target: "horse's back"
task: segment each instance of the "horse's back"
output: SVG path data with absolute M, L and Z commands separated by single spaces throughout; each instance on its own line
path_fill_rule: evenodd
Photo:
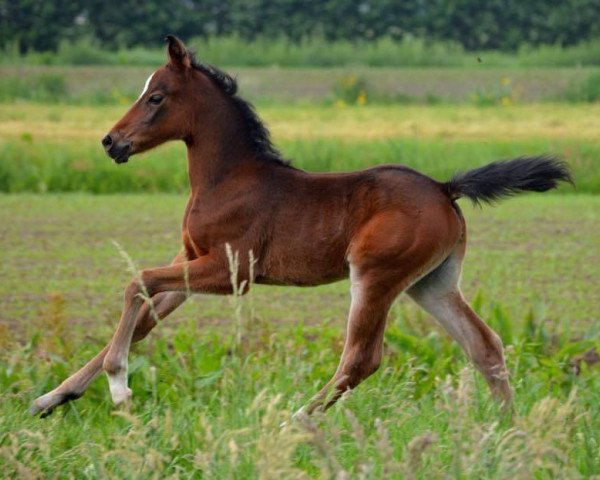
M 367 259 L 397 258 L 419 241 L 429 249 L 439 244 L 445 245 L 454 242 L 460 228 L 454 208 L 438 182 L 409 168 L 395 165 L 383 165 L 355 172 L 316 174 L 293 170 L 277 179 L 277 201 L 268 223 L 268 246 L 262 268 L 262 282 L 312 285 L 344 278 L 349 273 L 349 254 Z M 358 249 L 359 240 L 362 246 Z

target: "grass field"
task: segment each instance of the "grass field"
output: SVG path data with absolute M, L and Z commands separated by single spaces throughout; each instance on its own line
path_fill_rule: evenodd
M 70 328 L 112 328 L 119 313 L 122 288 L 131 276 L 112 242 L 117 240 L 141 267 L 166 264 L 178 250 L 180 243 L 179 224 L 185 201 L 184 195 L 119 195 L 97 196 L 70 194 L 66 195 L 5 195 L 0 197 L 4 271 L 6 275 L 0 287 L 3 305 L 0 315 L 0 322 L 17 332 L 15 339 L 30 337 L 40 311 L 55 294 L 62 299 L 65 318 Z M 510 318 L 524 318 L 529 308 L 545 307 L 547 327 L 553 334 L 566 329 L 572 337 L 597 335 L 600 331 L 595 323 L 600 296 L 596 286 L 600 269 L 600 252 L 596 247 L 600 232 L 600 198 L 593 195 L 546 195 L 513 199 L 495 208 L 475 209 L 466 204 L 463 208 L 468 218 L 470 250 L 462 283 L 470 299 L 482 294 L 487 309 L 496 300 L 500 302 Z M 348 284 L 341 283 L 311 289 L 256 287 L 256 304 L 258 316 L 270 322 L 317 324 L 322 320 L 342 326 L 348 302 Z M 209 296 L 202 299 L 201 315 L 203 319 L 225 320 L 228 301 L 226 297 Z M 193 313 L 183 307 L 168 324 L 187 318 Z
M 357 169 L 383 163 L 403 163 L 443 181 L 459 169 L 466 169 L 495 160 L 521 155 L 551 153 L 565 157 L 574 170 L 577 190 L 563 188 L 564 192 L 600 192 L 600 148 L 596 139 L 600 126 L 600 109 L 597 104 L 583 105 L 547 104 L 504 107 L 479 107 L 464 105 L 409 106 L 397 105 L 371 105 L 347 107 L 308 104 L 296 105 L 267 104 L 259 106 L 258 111 L 271 128 L 275 142 L 294 165 L 313 171 Z M 0 191 L 10 192 L 81 191 L 100 193 L 141 191 L 187 192 L 184 149 L 182 144 L 170 144 L 134 159 L 124 168 L 118 168 L 108 160 L 98 141 L 122 115 L 128 106 L 83 106 L 24 104 L 0 104 Z
M 337 83 L 353 76 L 364 80 L 369 94 L 406 103 L 415 102 L 430 102 L 471 103 L 481 96 L 495 96 L 500 92 L 509 93 L 512 102 L 525 103 L 563 99 L 567 90 L 600 71 L 600 67 L 558 68 L 496 68 L 474 65 L 469 68 L 393 68 L 389 67 L 371 68 L 356 66 L 325 68 L 271 68 L 227 67 L 226 70 L 238 80 L 242 94 L 254 101 L 265 102 L 320 102 L 331 100 L 333 91 Z M 16 79 L 20 85 L 30 81 L 34 91 L 41 76 L 56 82 L 49 87 L 63 87 L 62 98 L 78 103 L 113 103 L 122 99 L 133 100 L 137 97 L 148 75 L 165 61 L 161 56 L 152 66 L 142 67 L 114 66 L 60 67 L 38 66 L 0 66 L 0 99 L 9 96 L 10 91 L 2 92 L 2 86 L 7 87 L 10 79 Z M 215 65 L 225 66 L 218 61 Z
M 593 367 L 575 375 L 570 362 L 598 342 L 597 308 L 600 273 L 598 253 L 600 199 L 592 195 L 540 195 L 513 199 L 495 208 L 476 209 L 464 206 L 470 231 L 470 246 L 463 278 L 465 292 L 488 322 L 503 335 L 516 396 L 514 423 L 500 419 L 480 378 L 467 365 L 460 350 L 405 298 L 394 307 L 389 320 L 383 369 L 326 415 L 281 430 L 278 424 L 310 397 L 336 368 L 349 298 L 347 281 L 312 289 L 257 287 L 242 301 L 240 314 L 236 299 L 205 296 L 193 297 L 130 355 L 134 402 L 129 412 L 113 412 L 104 379 L 98 380 L 84 398 L 43 421 L 27 416 L 27 403 L 87 360 L 108 338 L 119 315 L 121 292 L 130 275 L 112 240 L 117 241 L 141 267 L 165 263 L 178 248 L 178 224 L 185 197 L 158 195 L 87 196 L 79 195 L 7 195 L 0 197 L 0 218 L 3 259 L 2 306 L 0 317 L 3 367 L 0 371 L 0 461 L 7 477 L 84 477 L 152 478 L 157 471 L 162 476 L 221 478 L 331 476 L 347 474 L 377 478 L 388 472 L 397 478 L 529 478 L 573 478 L 600 473 L 598 447 L 600 382 Z
M 0 192 L 0 211 L 0 478 L 407 478 L 523 478 L 598 478 L 600 474 L 600 376 L 592 353 L 600 348 L 600 195 L 599 105 L 536 104 L 484 107 L 469 105 L 372 105 L 338 107 L 325 103 L 260 101 L 258 110 L 271 128 L 276 143 L 296 166 L 318 171 L 356 169 L 379 163 L 405 163 L 441 180 L 456 171 L 501 158 L 548 152 L 563 156 L 573 168 L 578 188 L 563 185 L 559 191 L 510 199 L 495 207 L 474 208 L 461 200 L 469 230 L 469 247 L 462 281 L 464 292 L 481 316 L 502 336 L 515 394 L 515 415 L 502 417 L 482 381 L 438 326 L 404 297 L 398 300 L 389 316 L 382 369 L 325 414 L 280 426 L 333 374 L 340 353 L 349 298 L 347 281 L 315 288 L 256 287 L 244 298 L 195 296 L 158 327 L 130 356 L 133 405 L 115 412 L 110 402 L 105 378 L 98 379 L 83 398 L 42 421 L 25 413 L 30 401 L 65 378 L 98 351 L 110 337 L 120 313 L 123 287 L 132 276 L 113 241 L 122 247 L 140 268 L 167 263 L 179 248 L 179 227 L 187 186 L 183 146 L 171 144 L 117 167 L 104 156 L 98 140 L 128 107 L 125 98 L 122 105 L 0 104 Z

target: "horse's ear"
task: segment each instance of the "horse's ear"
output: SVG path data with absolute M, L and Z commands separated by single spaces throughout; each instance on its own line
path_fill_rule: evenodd
M 169 63 L 174 66 L 178 68 L 189 68 L 191 65 L 190 57 L 186 48 L 182 41 L 174 35 L 167 35 L 164 41 L 168 42 L 168 46 L 167 50 Z

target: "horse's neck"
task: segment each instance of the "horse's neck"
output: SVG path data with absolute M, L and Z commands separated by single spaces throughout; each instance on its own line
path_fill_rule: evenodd
M 253 157 L 250 149 L 243 140 L 234 132 L 221 132 L 217 134 L 204 133 L 199 141 L 195 138 L 187 142 L 187 167 L 190 186 L 192 192 L 198 191 L 210 187 L 223 180 L 235 167 Z

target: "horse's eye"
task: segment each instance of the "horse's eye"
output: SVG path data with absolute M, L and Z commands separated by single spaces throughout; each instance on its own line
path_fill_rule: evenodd
M 161 103 L 164 97 L 162 97 L 164 96 L 159 94 L 155 94 L 151 96 L 150 96 L 147 102 L 153 105 L 157 105 Z

